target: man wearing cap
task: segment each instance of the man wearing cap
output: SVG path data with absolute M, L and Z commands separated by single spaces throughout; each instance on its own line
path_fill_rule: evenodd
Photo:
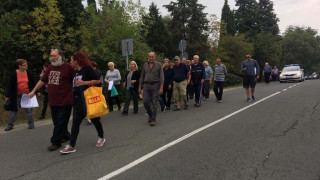
M 176 111 L 181 110 L 180 101 L 182 98 L 184 102 L 184 109 L 186 110 L 188 107 L 188 103 L 186 95 L 186 92 L 187 84 L 191 83 L 190 82 L 190 72 L 188 68 L 185 64 L 180 62 L 180 58 L 179 56 L 175 56 L 174 58 L 174 62 L 175 64 L 172 71 L 173 71 L 173 96 L 175 100 L 177 106 L 175 110 Z
M 201 103 L 200 96 L 202 90 L 202 86 L 204 82 L 205 78 L 205 70 L 204 65 L 200 62 L 199 61 L 199 57 L 200 56 L 196 55 L 192 58 L 194 58 L 194 64 L 192 64 L 191 69 L 191 83 L 193 87 L 193 90 L 195 94 L 195 102 L 194 106 L 196 107 L 200 107 Z
M 148 55 L 148 62 L 145 63 L 142 69 L 141 75 L 139 83 L 139 88 L 138 90 L 141 95 L 142 87 L 142 83 L 143 85 L 143 103 L 149 117 L 148 116 L 148 121 L 150 124 L 150 126 L 155 126 L 156 124 L 157 107 L 159 95 L 162 95 L 163 91 L 164 75 L 163 71 L 162 66 L 159 62 L 156 61 L 156 54 L 153 52 L 149 52 Z M 150 103 L 150 99 L 152 99 L 152 103 L 151 105 Z M 152 104 L 152 109 L 151 110 L 151 106 Z

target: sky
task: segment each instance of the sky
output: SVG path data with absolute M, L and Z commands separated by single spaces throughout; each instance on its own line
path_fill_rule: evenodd
M 273 0 L 275 12 L 280 21 L 278 23 L 281 33 L 284 33 L 286 28 L 290 25 L 294 25 L 305 26 L 318 30 L 318 34 L 320 34 L 320 21 L 319 17 L 320 7 L 320 0 Z M 198 2 L 206 7 L 204 12 L 210 14 L 216 14 L 220 20 L 221 15 L 221 11 L 225 0 L 198 0 Z M 168 4 L 173 0 L 141 0 L 141 4 L 148 10 L 149 5 L 153 2 L 157 5 L 162 15 L 164 16 L 168 14 L 168 11 L 162 6 Z M 235 9 L 235 0 L 229 0 L 229 4 L 231 9 Z

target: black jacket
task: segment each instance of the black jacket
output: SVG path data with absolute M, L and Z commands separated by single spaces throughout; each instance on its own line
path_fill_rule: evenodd
M 164 88 L 168 88 L 169 85 L 171 85 L 172 87 L 173 83 L 173 73 L 172 68 L 169 67 L 166 71 L 164 67 L 163 69 L 164 75 Z
M 8 97 L 9 99 L 12 103 L 12 107 L 11 111 L 16 111 L 18 110 L 17 103 L 17 74 L 16 70 L 11 74 L 10 79 L 8 85 L 7 93 L 6 93 L 5 97 Z M 27 70 L 28 82 L 28 86 L 30 91 L 32 91 L 35 86 L 33 79 L 30 73 Z
M 140 73 L 139 71 L 134 71 L 132 75 L 131 80 L 136 80 L 136 81 L 133 85 L 134 90 L 138 90 L 139 85 Z M 125 87 L 127 87 L 127 77 L 129 73 L 129 72 L 128 70 L 125 76 Z

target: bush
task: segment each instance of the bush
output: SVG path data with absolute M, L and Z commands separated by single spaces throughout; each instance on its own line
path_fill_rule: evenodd
M 227 73 L 226 78 L 224 85 L 225 87 L 238 85 L 242 84 L 242 77 L 232 74 L 228 74 Z

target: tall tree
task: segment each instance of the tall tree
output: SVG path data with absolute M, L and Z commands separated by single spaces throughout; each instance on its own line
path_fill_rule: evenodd
M 276 35 L 279 33 L 279 29 L 278 24 L 277 24 L 279 20 L 274 12 L 273 6 L 273 2 L 269 0 L 260 0 L 258 4 L 259 21 L 260 25 L 259 23 L 260 32 L 266 33 L 270 32 L 274 35 Z
M 84 8 L 82 4 L 82 0 L 58 0 L 58 7 L 60 11 L 60 12 L 64 17 L 64 22 L 63 24 L 65 29 L 69 27 L 73 27 L 74 29 L 78 29 L 79 27 L 78 17 L 79 17 L 82 12 L 83 12 Z
M 320 63 L 319 55 L 319 50 L 320 44 L 319 40 L 318 31 L 313 29 L 309 27 L 304 27 L 290 26 L 286 31 L 283 40 L 283 45 L 282 64 L 301 64 L 304 69 L 308 71 Z
M 87 4 L 89 5 L 93 4 L 93 6 L 96 10 L 97 7 L 96 4 L 96 0 L 87 0 Z
M 234 15 L 233 11 L 230 10 L 230 6 L 228 4 L 228 0 L 225 0 L 225 1 L 222 11 L 221 17 L 221 21 L 225 21 L 224 22 L 226 26 L 226 28 L 227 34 L 231 35 L 235 35 L 236 31 Z
M 179 0 L 176 2 L 169 2 L 171 3 L 165 6 L 168 10 L 172 17 L 172 20 L 170 24 L 170 30 L 173 37 L 174 46 L 178 49 L 173 49 L 171 55 L 175 55 L 179 53 L 178 48 L 178 44 L 180 40 L 185 39 L 188 45 L 186 50 L 190 55 L 199 54 L 201 59 L 205 59 L 209 52 L 208 38 L 208 34 L 204 33 L 208 31 L 208 21 L 206 17 L 206 13 L 203 12 L 205 6 L 198 3 L 198 0 Z
M 251 37 L 252 37 L 259 33 L 259 23 L 260 25 L 259 18 L 257 8 L 257 2 L 254 0 L 236 0 L 236 6 L 240 7 L 236 10 L 235 14 L 236 24 L 237 29 L 240 34 L 245 33 Z
M 40 4 L 40 0 L 0 0 L 0 15 L 5 13 L 6 12 L 13 12 L 11 11 L 16 10 L 29 11 L 27 12 L 33 11 L 34 8 L 39 6 Z
M 144 32 L 147 44 L 155 51 L 158 53 L 163 54 L 168 54 L 166 45 L 167 41 L 168 34 L 165 29 L 163 20 L 156 5 L 152 2 L 152 3 L 149 8 L 149 13 L 142 18 L 143 22 L 142 29 Z

